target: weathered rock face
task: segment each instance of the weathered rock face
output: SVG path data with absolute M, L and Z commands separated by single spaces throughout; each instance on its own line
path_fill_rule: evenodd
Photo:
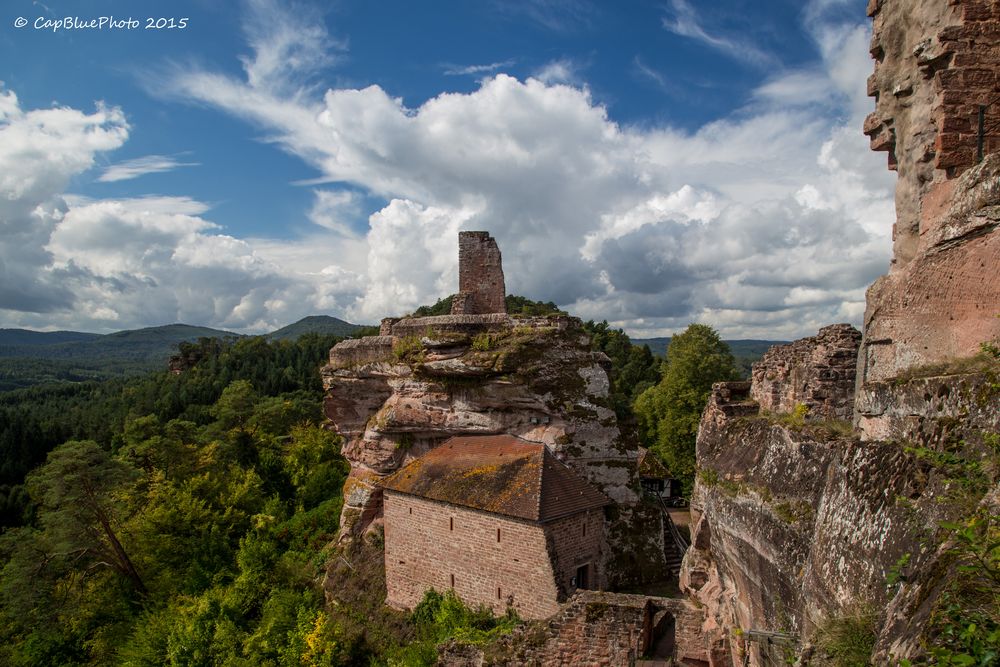
M 804 405 L 811 417 L 826 419 L 851 419 L 853 412 L 852 394 L 855 383 L 858 350 L 862 334 L 848 324 L 838 324 L 822 328 L 817 336 L 803 339 L 787 345 L 772 347 L 752 368 L 752 397 L 763 410 L 775 413 L 793 412 L 800 405 Z
M 681 589 L 704 606 L 710 618 L 703 629 L 718 642 L 729 641 L 738 627 L 745 639 L 730 647 L 738 665 L 746 653 L 752 666 L 782 659 L 783 645 L 752 641 L 750 630 L 787 634 L 800 646 L 808 643 L 820 622 L 864 602 L 881 610 L 894 599 L 884 583 L 891 568 L 907 553 L 912 571 L 931 570 L 941 521 L 949 520 L 948 479 L 908 448 L 917 444 L 934 450 L 953 449 L 956 442 L 981 443 L 984 431 L 1000 428 L 997 389 L 984 375 L 916 379 L 894 387 L 892 395 L 882 395 L 895 421 L 885 436 L 914 439 L 864 442 L 813 421 L 794 426 L 759 414 L 747 383 L 723 383 L 716 386 L 699 428 L 697 454 L 700 473 L 691 504 L 696 523 L 681 575 Z M 891 629 L 900 619 L 888 618 L 882 634 L 886 649 L 900 638 Z
M 898 170 L 893 260 L 889 275 L 878 280 L 869 290 L 859 382 L 881 381 L 893 377 L 905 368 L 975 354 L 981 342 L 1000 337 L 1000 277 L 992 267 L 1000 266 L 1000 154 L 1000 91 L 996 75 L 1000 60 L 1000 4 L 981 0 L 871 0 L 868 11 L 874 18 L 872 52 L 876 59 L 875 72 L 869 81 L 869 93 L 876 98 L 876 111 L 866 120 L 865 132 L 872 137 L 872 149 L 889 151 L 890 167 Z M 979 163 L 978 148 L 981 140 L 985 160 Z M 983 131 L 980 137 L 979 108 L 983 109 Z

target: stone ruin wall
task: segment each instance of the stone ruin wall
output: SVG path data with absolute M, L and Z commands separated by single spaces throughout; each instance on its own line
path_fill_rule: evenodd
M 1000 60 L 1000 2 L 993 0 L 870 0 L 868 11 L 873 18 L 872 52 L 876 62 L 867 90 L 876 100 L 876 111 L 866 119 L 864 131 L 870 136 L 873 150 L 889 152 L 889 167 L 898 171 L 893 256 L 890 272 L 869 289 L 864 328 L 864 348 L 859 364 L 859 384 L 889 380 L 907 368 L 974 355 L 982 342 L 1000 337 L 1000 229 Z M 984 161 L 978 162 L 979 108 L 985 106 Z
M 806 405 L 808 418 L 850 420 L 853 413 L 853 398 L 858 352 L 862 334 L 847 323 L 823 327 L 816 336 L 802 339 L 789 344 L 771 347 L 759 362 L 753 363 L 751 396 L 763 410 L 774 413 L 791 413 L 800 405 Z
M 712 667 L 730 667 L 732 660 L 725 648 L 707 642 L 702 631 L 704 611 L 693 604 L 681 599 L 589 591 L 580 591 L 540 629 L 520 628 L 510 636 L 501 638 L 487 663 L 499 667 L 596 667 L 608 665 L 663 665 L 666 657 L 674 658 L 673 664 Z M 485 663 L 483 649 L 452 642 L 441 647 L 438 664 L 444 667 L 477 667 Z M 656 662 L 644 662 L 641 657 L 654 654 L 659 641 L 661 651 L 669 652 L 669 656 L 656 656 Z
M 475 231 L 459 232 L 459 291 L 453 298 L 451 315 L 468 315 L 492 313 L 506 313 L 505 298 L 505 286 L 501 254 L 496 241 L 487 232 Z

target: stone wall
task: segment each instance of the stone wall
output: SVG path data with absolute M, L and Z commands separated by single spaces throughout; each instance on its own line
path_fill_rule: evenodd
M 396 607 L 413 608 L 430 586 L 439 590 L 454 589 L 459 597 L 472 606 L 483 604 L 502 615 L 510 605 L 524 618 L 537 619 L 549 617 L 559 609 L 559 604 L 571 591 L 570 580 L 578 565 L 601 562 L 604 518 L 602 512 L 592 512 L 566 518 L 543 525 L 388 491 L 384 495 L 385 560 L 386 568 L 387 602 Z
M 861 333 L 847 323 L 823 327 L 815 337 L 804 338 L 789 344 L 771 347 L 759 362 L 753 363 L 751 396 L 764 410 L 775 413 L 791 413 L 799 404 L 808 407 L 807 417 L 811 419 L 850 419 L 852 414 L 858 350 L 861 342 Z
M 451 643 L 442 647 L 438 664 L 447 667 L 462 667 L 486 664 L 499 666 L 598 667 L 641 664 L 644 656 L 660 661 L 650 664 L 664 664 L 663 660 L 674 659 L 672 664 L 709 667 L 729 667 L 731 660 L 725 648 L 711 646 L 705 642 L 701 628 L 706 616 L 703 611 L 685 600 L 668 598 L 580 590 L 544 627 L 523 627 L 491 648 L 489 660 L 485 660 L 483 650 Z
M 496 242 L 487 232 L 473 231 L 464 231 L 459 233 L 459 292 L 454 298 L 452 304 L 452 315 L 495 313 L 506 313 L 504 277 L 502 267 L 501 254 Z
M 589 578 L 587 588 L 602 590 L 608 586 L 605 573 L 604 516 L 603 510 L 594 510 L 546 524 L 547 546 L 556 580 L 560 601 L 565 601 L 577 588 L 578 582 L 574 584 L 573 579 L 579 567 L 587 565 Z
M 893 256 L 889 274 L 878 280 L 868 292 L 859 383 L 890 380 L 907 368 L 975 354 L 981 342 L 1000 337 L 1000 275 L 992 268 L 1000 264 L 1000 154 L 1000 85 L 996 76 L 1000 62 L 1000 4 L 995 0 L 870 0 L 868 13 L 873 16 L 872 52 L 876 61 L 868 92 L 876 98 L 876 110 L 866 121 L 864 130 L 872 139 L 872 149 L 890 152 L 890 168 L 898 170 Z M 977 163 L 978 111 L 985 104 L 984 161 Z
M 366 364 L 387 361 L 392 359 L 393 336 L 380 335 L 346 340 L 339 342 L 330 350 L 328 370 L 332 371 Z

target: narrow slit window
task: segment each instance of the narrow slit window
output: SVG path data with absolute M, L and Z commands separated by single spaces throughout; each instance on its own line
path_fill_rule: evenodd
M 455 578 L 454 574 L 450 574 L 450 587 L 453 588 L 455 587 Z
M 409 509 L 409 514 L 412 515 L 413 513 L 413 509 L 411 506 Z
M 585 521 L 582 525 L 582 535 L 585 536 L 586 536 L 587 532 L 587 526 Z
M 452 517 L 450 517 L 449 521 L 450 523 L 449 528 L 450 530 L 454 530 L 454 518 Z
M 497 587 L 497 599 L 500 600 L 501 598 L 501 588 L 499 587 Z
M 501 537 L 500 528 L 497 528 L 496 533 L 496 541 L 499 543 L 501 541 Z

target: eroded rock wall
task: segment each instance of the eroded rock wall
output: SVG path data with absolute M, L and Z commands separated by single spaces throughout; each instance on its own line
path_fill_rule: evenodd
M 892 378 L 907 368 L 972 355 L 982 342 L 1000 337 L 1000 275 L 994 268 L 1000 265 L 1000 154 L 1000 85 L 996 76 L 1000 62 L 1000 4 L 994 0 L 871 0 L 868 13 L 873 16 L 872 52 L 876 60 L 875 71 L 869 81 L 869 93 L 876 98 L 876 111 L 866 120 L 865 131 L 872 139 L 872 149 L 888 151 L 890 168 L 898 170 L 893 258 L 889 273 L 869 288 L 864 328 L 864 351 L 859 364 L 859 382 L 877 382 Z M 983 112 L 982 133 L 979 120 L 980 108 Z M 980 141 L 984 158 L 979 161 Z
M 709 615 L 703 630 L 719 642 L 731 640 L 735 664 L 765 665 L 781 659 L 787 646 L 751 640 L 753 633 L 787 634 L 798 648 L 810 644 L 822 622 L 867 604 L 876 609 L 907 606 L 895 601 L 909 592 L 886 587 L 889 571 L 906 555 L 913 572 L 933 571 L 939 558 L 935 546 L 941 539 L 940 522 L 954 519 L 947 476 L 913 449 L 954 452 L 958 442 L 975 448 L 986 432 L 1000 428 L 1000 392 L 990 376 L 975 375 L 916 379 L 895 385 L 881 399 L 891 404 L 897 440 L 864 441 L 821 422 L 791 423 L 761 414 L 745 382 L 717 384 L 701 422 L 697 446 L 699 474 L 691 507 L 696 522 L 681 574 L 681 590 L 702 604 Z M 881 651 L 899 641 L 892 629 L 906 613 L 899 611 L 885 619 Z
M 837 365 L 825 362 L 819 341 L 830 332 L 771 351 L 754 370 L 752 384 L 718 384 L 702 418 L 697 445 L 699 475 L 691 505 L 697 520 L 681 576 L 682 589 L 705 607 L 709 615 L 703 630 L 731 640 L 735 664 L 772 665 L 809 644 L 821 624 L 864 607 L 875 609 L 878 639 L 872 664 L 888 664 L 920 654 L 929 613 L 952 566 L 941 543 L 949 534 L 940 525 L 968 511 L 969 497 L 957 502 L 950 461 L 996 457 L 989 438 L 1000 429 L 1000 390 L 996 366 L 974 373 L 965 365 L 986 342 L 1000 339 L 1000 158 L 1000 86 L 1000 3 L 995 0 L 871 0 L 867 9 L 875 21 L 871 51 L 876 61 L 868 92 L 876 98 L 876 111 L 864 123 L 874 149 L 889 152 L 889 167 L 898 171 L 893 257 L 889 272 L 869 289 L 854 393 L 842 369 L 850 349 L 845 345 Z M 856 430 L 850 431 L 840 422 L 810 421 L 821 410 L 842 417 L 853 402 Z M 908 581 L 887 587 L 887 577 L 906 557 Z M 786 415 L 800 402 L 810 407 L 805 420 Z M 788 641 L 777 649 L 760 639 L 776 636 Z M 984 110 L 983 132 L 979 130 L 979 108 Z M 1000 495 L 995 489 L 982 502 Z

